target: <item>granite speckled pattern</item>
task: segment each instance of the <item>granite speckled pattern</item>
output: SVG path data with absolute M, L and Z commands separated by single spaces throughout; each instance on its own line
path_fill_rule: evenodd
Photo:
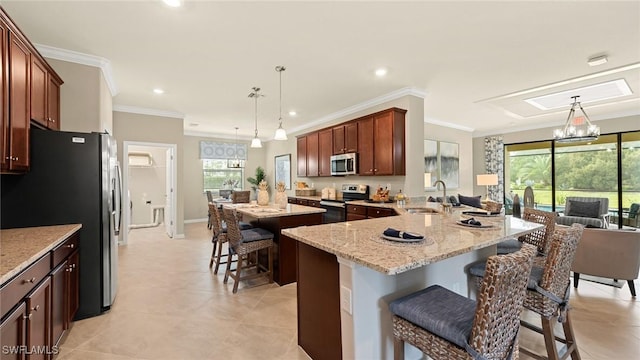
M 67 225 L 62 225 L 22 228 L 8 229 L 0 229 L 0 284 L 10 279 L 49 251 L 51 250 L 81 228 L 81 224 L 71 224 Z
M 279 209 L 276 205 L 272 204 L 268 206 L 261 206 L 245 204 L 225 204 L 224 207 L 233 207 L 240 213 L 257 219 L 299 215 L 308 214 L 322 213 L 326 212 L 326 209 L 293 204 L 287 204 L 286 209 Z
M 461 254 L 496 244 L 501 241 L 525 234 L 541 227 L 540 225 L 509 216 L 482 218 L 482 225 L 494 225 L 489 228 L 473 228 L 461 226 L 455 222 L 468 218 L 458 210 L 450 214 L 408 214 L 403 208 L 398 208 L 393 204 L 371 204 L 362 202 L 362 205 L 370 206 L 374 205 L 395 208 L 401 215 L 381 218 L 287 229 L 283 230 L 283 234 L 299 241 L 380 272 L 391 275 L 397 274 Z M 418 233 L 433 241 L 427 241 L 420 243 L 401 243 L 384 240 L 380 236 L 386 228 L 394 228 L 398 230 Z M 407 207 L 419 207 L 415 204 Z

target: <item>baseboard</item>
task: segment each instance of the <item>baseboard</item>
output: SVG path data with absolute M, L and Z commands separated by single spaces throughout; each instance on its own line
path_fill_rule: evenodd
M 195 223 L 206 222 L 209 220 L 206 218 L 203 218 L 199 219 L 194 219 L 184 220 L 184 224 Z

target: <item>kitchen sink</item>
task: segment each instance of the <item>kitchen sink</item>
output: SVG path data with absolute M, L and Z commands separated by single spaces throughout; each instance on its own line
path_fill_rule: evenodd
M 440 214 L 441 212 L 436 209 L 428 207 L 423 207 L 419 208 L 406 208 L 407 213 L 414 214 Z

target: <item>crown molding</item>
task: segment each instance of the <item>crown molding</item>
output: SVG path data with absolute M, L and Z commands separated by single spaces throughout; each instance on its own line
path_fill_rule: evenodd
M 303 131 L 307 129 L 321 125 L 337 119 L 342 118 L 378 105 L 407 96 L 413 96 L 424 99 L 427 94 L 424 90 L 413 87 L 406 87 L 363 102 L 338 111 L 309 122 L 305 124 L 288 130 L 288 133 L 295 133 Z
M 41 44 L 34 44 L 39 53 L 44 57 L 69 62 L 90 66 L 97 67 L 101 69 L 106 82 L 112 96 L 117 95 L 118 91 L 117 86 L 114 79 L 110 61 L 109 60 L 98 56 L 86 54 L 69 50 L 54 47 Z
M 185 115 L 179 112 L 147 108 L 133 106 L 121 105 L 113 105 L 113 111 L 121 112 L 138 114 L 155 116 L 182 119 L 184 119 Z
M 436 119 L 432 118 L 425 117 L 424 122 L 430 124 L 441 126 L 468 132 L 474 132 L 475 129 L 461 125 L 456 124 Z
M 222 140 L 230 140 L 236 142 L 236 138 L 235 135 L 219 134 L 210 132 L 202 131 L 188 130 L 184 130 L 183 135 L 186 136 L 201 137 Z M 237 144 L 243 143 L 248 145 L 254 137 L 240 137 L 240 135 L 237 139 Z M 266 142 L 266 140 L 262 140 L 262 142 Z

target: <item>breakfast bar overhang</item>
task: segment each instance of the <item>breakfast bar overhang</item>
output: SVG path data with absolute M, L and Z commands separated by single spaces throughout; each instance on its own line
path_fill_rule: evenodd
M 399 216 L 288 229 L 281 231 L 284 236 L 298 241 L 298 344 L 314 359 L 393 359 L 393 335 L 388 304 L 395 299 L 433 284 L 439 284 L 465 296 L 472 295 L 468 286 L 466 268 L 469 264 L 494 254 L 498 242 L 531 232 L 543 226 L 510 216 L 482 218 L 482 223 L 491 227 L 475 228 L 460 226 L 461 213 L 445 214 L 410 214 L 399 208 Z M 425 235 L 425 241 L 413 243 L 395 242 L 383 239 L 381 235 L 387 227 Z M 419 358 L 423 355 L 416 348 L 406 348 L 406 358 Z

